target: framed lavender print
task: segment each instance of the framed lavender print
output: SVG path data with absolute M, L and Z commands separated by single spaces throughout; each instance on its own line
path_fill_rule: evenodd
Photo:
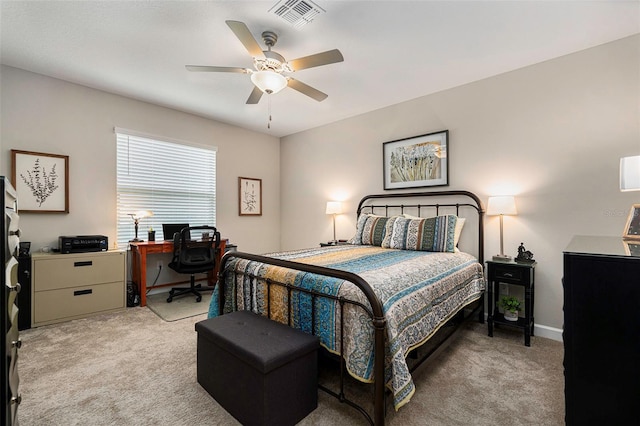
M 253 178 L 239 177 L 239 216 L 262 216 L 262 180 Z
M 69 213 L 69 156 L 17 150 L 11 150 L 12 160 L 12 183 L 16 189 L 21 213 Z
M 448 186 L 448 130 L 431 133 L 383 143 L 383 161 L 384 189 L 398 189 L 437 186 Z

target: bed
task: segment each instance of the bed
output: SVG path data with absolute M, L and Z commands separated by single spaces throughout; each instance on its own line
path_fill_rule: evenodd
M 243 309 L 253 311 L 317 336 L 323 348 L 341 360 L 340 368 L 359 381 L 373 384 L 373 414 L 344 396 L 342 380 L 339 391 L 324 390 L 358 409 L 371 424 L 384 424 L 385 388 L 389 390 L 394 408 L 398 409 L 409 401 L 415 390 L 407 357 L 410 352 L 428 342 L 442 328 L 475 304 L 479 320 L 484 319 L 483 228 L 483 208 L 478 196 L 466 191 L 439 191 L 365 196 L 358 205 L 356 232 L 349 244 L 259 255 L 237 252 L 226 253 L 221 262 L 218 291 L 212 299 L 209 317 Z

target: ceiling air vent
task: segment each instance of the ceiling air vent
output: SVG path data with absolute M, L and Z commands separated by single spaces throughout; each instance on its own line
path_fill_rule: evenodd
M 298 30 L 307 24 L 311 23 L 317 15 L 327 12 L 326 11 L 310 0 L 281 0 L 269 10 L 284 20 Z

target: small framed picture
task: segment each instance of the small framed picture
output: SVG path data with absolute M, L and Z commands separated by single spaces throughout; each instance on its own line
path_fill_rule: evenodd
M 634 204 L 631 208 L 624 230 L 623 239 L 628 240 L 640 240 L 640 204 Z
M 243 177 L 239 177 L 239 216 L 262 216 L 262 180 L 260 179 Z
M 69 157 L 65 155 L 48 154 L 28 151 L 11 150 L 12 160 L 12 181 L 17 193 L 21 213 L 69 213 Z
M 395 189 L 436 186 L 448 186 L 448 130 L 387 142 L 383 143 L 383 163 L 384 189 Z

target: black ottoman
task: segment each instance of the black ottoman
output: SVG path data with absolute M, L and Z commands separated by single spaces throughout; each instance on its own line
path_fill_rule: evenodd
M 223 408 L 244 425 L 294 425 L 305 417 L 317 407 L 317 351 L 319 344 L 317 337 L 308 334 L 249 311 L 238 311 L 198 322 L 195 326 L 197 333 L 197 381 Z

